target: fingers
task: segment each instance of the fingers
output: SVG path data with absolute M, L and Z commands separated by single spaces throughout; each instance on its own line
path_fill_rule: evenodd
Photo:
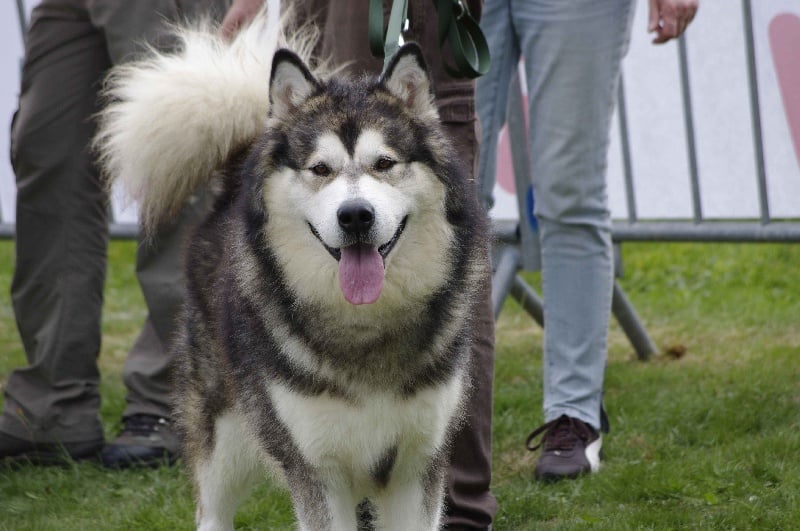
M 230 40 L 238 30 L 244 21 L 244 12 L 240 9 L 236 9 L 235 4 L 226 14 L 219 28 L 219 32 L 225 39 Z
M 648 21 L 648 25 L 647 32 L 653 32 L 657 30 L 659 25 L 660 12 L 658 0 L 649 0 Z
M 234 0 L 224 17 L 219 29 L 219 33 L 226 39 L 231 40 L 238 30 L 243 26 L 250 22 L 256 15 L 263 4 L 264 0 Z
M 698 8 L 698 0 L 650 0 L 649 5 L 648 31 L 656 34 L 652 42 L 656 44 L 660 44 L 681 36 L 695 16 Z

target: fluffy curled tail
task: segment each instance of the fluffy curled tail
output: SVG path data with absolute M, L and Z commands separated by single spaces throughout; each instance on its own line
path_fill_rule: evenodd
M 99 115 L 99 128 L 93 144 L 104 176 L 110 185 L 118 181 L 127 196 L 138 203 L 140 220 L 146 232 L 178 211 L 190 195 L 199 187 L 206 184 L 232 153 L 248 144 L 263 130 L 269 107 L 269 79 L 273 54 L 279 48 L 287 46 L 308 62 L 317 39 L 317 31 L 312 27 L 293 28 L 290 38 L 285 28 L 292 27 L 290 15 L 270 18 L 264 8 L 251 23 L 239 31 L 232 41 L 225 40 L 210 21 L 174 27 L 179 44 L 177 53 L 163 53 L 153 50 L 143 59 L 112 68 L 103 91 L 108 103 Z

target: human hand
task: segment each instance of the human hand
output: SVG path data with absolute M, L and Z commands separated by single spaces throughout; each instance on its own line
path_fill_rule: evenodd
M 662 44 L 674 38 L 681 36 L 694 17 L 698 8 L 699 0 L 649 0 L 649 13 L 648 32 L 655 32 L 656 35 L 652 42 L 655 44 Z
M 240 28 L 252 20 L 263 5 L 264 0 L 233 0 L 232 4 L 226 13 L 218 32 L 226 39 L 231 39 Z

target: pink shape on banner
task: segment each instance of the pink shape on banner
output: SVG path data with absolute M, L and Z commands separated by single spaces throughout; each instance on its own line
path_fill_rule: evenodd
M 793 14 L 783 13 L 774 17 L 769 25 L 769 38 L 773 59 L 782 96 L 784 108 L 798 162 L 800 166 L 800 17 Z
M 498 142 L 496 168 L 496 182 L 502 189 L 510 194 L 516 194 L 514 174 L 508 127 L 507 123 L 501 130 L 499 135 Z M 527 131 L 529 117 L 528 112 L 528 103 L 526 95 L 523 92 L 522 97 L 524 117 Z M 527 138 L 524 143 L 527 145 Z

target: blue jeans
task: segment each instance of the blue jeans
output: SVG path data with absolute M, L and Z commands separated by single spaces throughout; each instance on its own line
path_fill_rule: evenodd
M 541 247 L 545 328 L 544 339 L 544 410 L 546 422 L 567 413 L 599 429 L 613 281 L 613 258 L 606 184 L 607 155 L 611 119 L 615 103 L 621 63 L 629 42 L 635 0 L 486 0 L 481 24 L 492 52 L 492 68 L 477 84 L 477 107 L 482 129 L 479 175 L 483 197 L 489 202 L 494 181 L 497 135 L 505 119 L 510 81 L 522 56 L 523 60 L 529 110 L 529 150 L 531 175 Z

